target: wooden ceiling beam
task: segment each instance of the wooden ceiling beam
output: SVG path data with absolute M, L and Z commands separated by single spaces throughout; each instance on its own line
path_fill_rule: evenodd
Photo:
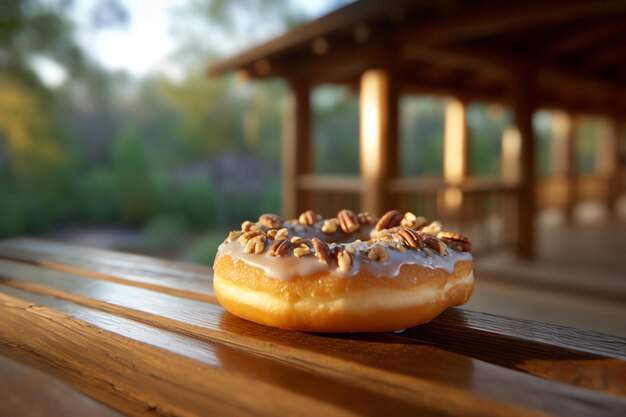
M 422 44 L 433 45 L 447 44 L 481 37 L 497 35 L 516 30 L 534 28 L 544 25 L 570 21 L 579 18 L 623 12 L 626 8 L 626 2 L 619 0 L 602 0 L 592 1 L 574 0 L 572 1 L 544 2 L 521 2 L 514 4 L 506 2 L 500 3 L 500 8 L 493 4 L 482 9 L 477 9 L 464 13 L 459 13 L 455 16 L 446 16 L 419 24 L 412 24 L 401 30 L 405 39 L 412 39 Z
M 626 26 L 626 17 L 623 13 L 616 16 L 607 18 L 588 20 L 570 27 L 562 30 L 558 35 L 540 40 L 537 45 L 544 55 L 559 57 L 574 54 L 580 51 L 590 48 L 616 36 L 623 37 Z

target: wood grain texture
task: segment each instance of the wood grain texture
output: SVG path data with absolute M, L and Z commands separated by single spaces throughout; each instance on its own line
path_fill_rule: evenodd
M 626 342 L 621 338 L 456 309 L 452 309 L 430 323 L 398 334 L 361 334 L 333 335 L 292 332 L 255 325 L 226 313 L 216 302 L 210 285 L 210 269 L 127 255 L 24 239 L 0 242 L 0 333 L 0 354 L 43 371 L 66 384 L 128 415 L 308 415 L 494 415 L 533 416 L 539 415 L 620 416 L 626 414 Z
M 51 269 L 80 275 L 87 278 L 92 278 L 125 284 L 160 291 L 187 298 L 211 302 L 216 302 L 211 283 L 212 269 L 207 267 L 164 261 L 137 255 L 123 254 L 97 249 L 77 247 L 61 244 L 24 238 L 20 238 L 0 242 L 0 258 L 16 260 Z
M 38 370 L 0 355 L 0 417 L 44 417 L 54 415 L 72 417 L 92 416 L 97 417 L 123 417 L 120 413 L 76 391 L 54 378 Z
M 625 405 L 624 400 L 527 375 L 403 337 L 384 335 L 331 336 L 282 331 L 263 327 L 239 319 L 226 313 L 217 306 L 108 282 L 100 282 L 31 266 L 6 261 L 0 263 L 4 284 L 38 293 L 50 295 L 204 340 L 228 345 L 277 360 L 366 388 L 383 386 L 387 395 L 411 398 L 421 404 L 445 413 L 455 413 L 467 409 L 478 415 L 503 414 L 502 403 L 563 415 L 620 415 Z M 529 412 L 512 407 L 506 414 Z M 17 279 L 6 279 L 14 275 Z
M 132 339 L 199 362 L 220 370 L 274 386 L 286 391 L 281 394 L 283 401 L 299 401 L 291 393 L 312 397 L 338 408 L 361 415 L 406 415 L 421 410 L 430 414 L 441 415 L 434 410 L 422 409 L 419 405 L 403 399 L 385 395 L 377 390 L 366 390 L 319 375 L 303 369 L 291 367 L 274 360 L 213 343 L 208 343 L 172 332 L 154 327 L 51 297 L 44 296 L 0 285 L 0 292 L 29 302 L 48 307 L 89 324 L 98 329 Z M 139 407 L 111 399 L 101 392 L 101 388 L 92 384 L 82 389 L 105 400 L 114 401 L 110 404 L 129 412 Z M 72 378 L 65 369 L 54 369 L 60 378 Z M 113 380 L 108 374 L 103 374 L 98 377 L 110 381 L 111 384 L 120 384 L 118 380 Z M 160 398 L 153 398 L 152 408 L 160 409 Z M 142 400 L 136 399 L 138 405 L 143 404 L 143 408 L 149 406 Z

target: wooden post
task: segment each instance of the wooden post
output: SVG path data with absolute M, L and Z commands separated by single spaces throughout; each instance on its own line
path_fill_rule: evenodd
M 600 154 L 600 158 L 598 166 L 600 175 L 606 178 L 607 184 L 607 192 L 606 201 L 608 212 L 614 214 L 616 210 L 616 203 L 620 195 L 621 189 L 621 151 L 620 142 L 623 138 L 624 130 L 624 123 L 620 123 L 619 117 L 612 117 L 607 120 L 603 137 L 601 143 Z
M 386 181 L 395 175 L 397 170 L 398 116 L 398 91 L 396 82 L 387 70 L 377 69 L 367 71 L 361 75 L 359 103 L 360 121 L 360 169 L 362 181 L 361 210 L 370 212 L 380 215 L 393 206 L 390 196 L 386 189 Z
M 535 140 L 532 121 L 534 109 L 533 96 L 534 83 L 533 74 L 527 70 L 514 73 L 512 95 L 512 105 L 515 119 L 515 123 L 520 134 L 520 164 L 521 182 L 518 193 L 518 211 L 517 252 L 520 257 L 527 259 L 533 258 L 535 245 L 535 231 L 534 222 L 536 207 Z
M 285 104 L 283 124 L 282 167 L 282 215 L 287 218 L 292 218 L 308 208 L 313 203 L 311 194 L 298 188 L 298 179 L 301 174 L 311 173 L 313 169 L 313 153 L 311 135 L 311 119 L 310 88 L 307 83 L 299 80 L 290 82 L 290 90 Z
M 575 134 L 574 128 L 576 121 L 576 117 L 562 111 L 552 113 L 552 137 L 554 146 L 553 157 L 555 174 L 564 181 L 566 190 L 564 207 L 566 219 L 570 222 L 573 221 L 573 214 L 576 203 L 578 199 L 577 194 L 577 172 Z
M 443 198 L 445 208 L 448 213 L 457 213 L 462 203 L 463 195 L 459 187 L 467 175 L 468 169 L 468 133 L 466 115 L 466 104 L 460 100 L 456 99 L 452 99 L 446 104 L 444 134 L 444 155 L 443 176 L 447 186 Z

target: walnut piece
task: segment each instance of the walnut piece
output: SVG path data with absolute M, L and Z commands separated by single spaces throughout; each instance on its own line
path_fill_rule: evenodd
M 344 209 L 339 212 L 337 216 L 338 221 L 341 228 L 345 233 L 351 233 L 357 230 L 360 226 L 360 224 L 357 216 L 354 212 L 350 210 Z
M 437 235 L 442 230 L 442 226 L 440 222 L 438 221 L 433 221 L 432 223 L 419 229 L 420 232 L 432 235 Z

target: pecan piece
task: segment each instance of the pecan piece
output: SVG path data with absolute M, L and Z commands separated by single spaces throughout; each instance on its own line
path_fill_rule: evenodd
M 265 237 L 264 233 L 261 231 L 256 230 L 254 231 L 249 231 L 244 233 L 240 236 L 238 240 L 241 245 L 244 246 L 248 243 L 249 240 L 258 236 L 262 236 Z
M 337 253 L 337 259 L 338 269 L 341 271 L 347 271 L 351 268 L 353 260 L 352 259 L 353 255 L 350 253 L 344 250 Z
M 430 234 L 421 234 L 422 238 L 425 244 L 429 247 L 433 249 L 438 252 L 441 256 L 445 256 L 447 253 L 446 245 L 440 240 L 438 239 L 434 236 Z
M 442 226 L 440 222 L 438 221 L 434 221 L 418 230 L 421 231 L 419 232 L 426 233 L 432 235 L 437 235 L 442 230 Z
M 406 212 L 401 222 L 401 226 L 406 227 L 413 229 L 417 229 L 427 224 L 427 220 L 421 216 L 417 216 L 410 212 Z
M 374 244 L 367 254 L 368 259 L 377 261 L 378 262 L 383 263 L 387 261 L 389 257 L 389 256 L 386 250 L 382 245 L 378 244 Z
M 472 249 L 472 244 L 470 239 L 466 236 L 452 232 L 444 231 L 438 233 L 437 237 L 453 249 L 453 250 L 461 252 L 470 252 Z
M 268 253 L 271 256 L 281 257 L 282 256 L 286 256 L 292 248 L 293 244 L 287 239 L 282 239 L 280 240 L 275 240 L 270 247 Z
M 378 220 L 378 218 L 372 214 L 368 212 L 362 212 L 357 215 L 358 219 L 358 220 L 361 224 L 365 224 L 370 225 L 375 224 Z
M 316 255 L 320 261 L 325 263 L 329 265 L 332 261 L 332 253 L 328 245 L 324 242 L 317 238 L 312 238 L 311 241 Z
M 231 231 L 228 236 L 226 240 L 226 243 L 230 243 L 233 241 L 238 239 L 244 232 L 242 231 Z
M 350 210 L 344 209 L 339 212 L 337 216 L 338 221 L 341 228 L 345 233 L 351 233 L 357 230 L 360 226 L 360 224 L 357 216 L 354 212 Z
M 304 212 L 299 216 L 298 222 L 303 225 L 309 225 L 309 226 L 314 224 L 318 221 L 321 220 L 321 216 L 311 210 L 308 210 Z
M 241 226 L 241 230 L 245 232 L 253 231 L 257 231 L 261 230 L 261 227 L 255 223 L 250 221 L 244 221 Z
M 421 238 L 417 232 L 409 228 L 402 228 L 396 233 L 395 237 L 405 246 L 411 249 L 419 250 L 423 247 L 423 243 Z
M 311 253 L 310 248 L 305 244 L 301 244 L 300 246 L 296 247 L 293 251 L 293 252 L 296 257 L 300 257 L 310 255 Z
M 245 253 L 250 253 L 257 254 L 261 253 L 265 250 L 267 239 L 264 233 L 256 236 L 249 239 L 245 245 L 244 250 Z
M 321 228 L 321 231 L 326 234 L 332 234 L 336 232 L 338 227 L 339 223 L 337 219 L 333 218 L 334 219 L 329 219 L 325 220 Z
M 378 231 L 395 227 L 399 225 L 403 217 L 402 213 L 396 210 L 391 210 L 384 214 L 377 223 L 374 230 Z
M 261 215 L 259 218 L 259 223 L 269 228 L 276 229 L 281 227 L 283 223 L 281 218 L 277 215 L 275 214 L 268 213 Z

